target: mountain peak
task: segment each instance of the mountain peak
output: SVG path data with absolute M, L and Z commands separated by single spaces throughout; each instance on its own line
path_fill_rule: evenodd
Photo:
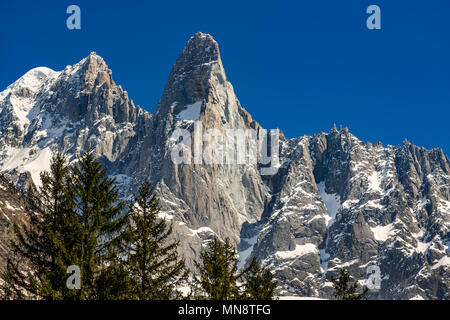
M 198 32 L 190 38 L 178 58 L 174 66 L 171 74 L 179 76 L 193 71 L 196 69 L 208 70 L 209 65 L 217 63 L 222 67 L 219 48 L 218 44 L 211 35 Z
M 191 37 L 186 45 L 183 50 L 179 58 L 183 60 L 192 59 L 200 64 L 220 60 L 220 56 L 218 44 L 210 34 L 206 34 L 201 32 L 197 32 L 194 36 Z
M 42 104 L 45 108 L 47 112 L 66 115 L 73 121 L 79 121 L 84 118 L 89 125 L 100 119 L 105 115 L 111 116 L 115 121 L 120 123 L 133 122 L 136 118 L 136 109 L 132 100 L 128 97 L 128 93 L 115 83 L 112 76 L 112 72 L 102 57 L 95 52 L 91 52 L 89 55 L 74 65 L 69 65 L 62 71 L 58 73 L 58 80 L 50 83 L 47 92 L 51 93 L 42 97 Z
M 39 67 L 31 69 L 27 72 L 7 88 L 4 93 L 8 92 L 14 89 L 26 88 L 34 92 L 42 85 L 43 81 L 50 76 L 55 75 L 59 73 L 47 67 Z
M 96 52 L 91 52 L 87 57 L 80 61 L 78 65 L 79 67 L 77 71 L 81 71 L 82 74 L 84 74 L 83 80 L 85 81 L 92 82 L 96 80 L 101 73 L 108 74 L 107 78 L 112 82 L 111 71 L 106 63 L 102 57 L 96 54 Z M 105 77 L 103 75 L 102 79 L 103 81 Z
M 107 65 L 103 58 L 100 56 L 94 51 L 90 53 L 88 57 L 86 57 L 86 60 L 88 64 L 92 64 L 95 63 L 99 65 L 103 65 L 107 67 Z
M 206 39 L 215 41 L 211 35 L 207 33 L 198 32 L 195 34 L 190 39 L 196 38 L 201 39 Z
M 156 112 L 164 116 L 169 112 L 171 107 L 176 102 L 181 108 L 185 105 L 193 104 L 199 101 L 207 100 L 211 92 L 211 88 L 218 83 L 224 85 L 226 82 L 226 78 L 222 63 L 218 44 L 211 35 L 198 32 L 190 38 L 174 64 L 165 87 L 163 95 Z

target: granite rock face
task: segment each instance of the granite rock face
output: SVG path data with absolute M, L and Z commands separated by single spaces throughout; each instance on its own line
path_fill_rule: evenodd
M 425 150 L 406 141 L 401 146 L 384 146 L 360 141 L 345 128 L 332 128 L 331 132 L 289 139 L 280 134 L 278 143 L 280 163 L 272 175 L 261 174 L 262 165 L 246 156 L 239 161 L 238 153 L 231 162 L 223 152 L 236 145 L 238 140 L 227 140 L 231 132 L 252 133 L 261 138 L 265 131 L 240 104 L 225 74 L 217 42 L 209 34 L 197 33 L 188 42 L 173 67 L 161 98 L 153 115 L 135 105 L 126 92 L 113 81 L 111 71 L 101 57 L 93 53 L 78 63 L 59 72 L 44 68 L 34 68 L 0 94 L 0 171 L 21 187 L 30 179 L 39 184 L 39 172 L 49 169 L 50 157 L 58 151 L 64 152 L 71 163 L 84 150 L 91 150 L 107 166 L 109 174 L 116 180 L 124 197 L 135 190 L 143 178 L 148 178 L 160 197 L 161 216 L 173 222 L 174 237 L 181 241 L 180 251 L 191 268 L 205 244 L 214 234 L 223 239 L 229 237 L 238 248 L 241 268 L 254 256 L 274 271 L 279 282 L 278 295 L 332 297 L 331 278 L 344 266 L 363 285 L 376 274 L 380 288 L 369 291 L 372 299 L 449 299 L 450 283 L 450 161 L 440 150 Z M 191 151 L 182 162 L 173 161 L 174 149 L 180 142 L 179 132 L 189 133 L 190 141 L 184 141 Z
M 423 298 L 428 299 L 449 299 L 449 224 L 448 199 L 449 160 L 441 151 L 419 148 L 406 141 L 400 146 L 395 147 L 361 142 L 344 128 L 339 131 L 334 128 L 327 134 L 323 133 L 283 142 L 283 164 L 277 176 L 272 177 L 274 187 L 271 214 L 254 227 L 258 235 L 251 253 L 274 269 L 283 281 L 282 293 L 330 297 L 333 291 L 330 279 L 337 276 L 340 268 L 344 267 L 364 285 L 370 276 L 369 271 L 379 268 L 380 289 L 370 291 L 370 298 L 397 299 Z

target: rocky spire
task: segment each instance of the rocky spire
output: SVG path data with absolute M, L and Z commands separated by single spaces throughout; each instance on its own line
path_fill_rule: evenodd
M 79 72 L 81 76 L 81 80 L 88 86 L 101 85 L 106 82 L 108 84 L 115 83 L 112 79 L 112 71 L 108 67 L 106 63 L 103 58 L 96 54 L 96 52 L 91 52 L 89 56 L 85 58 L 78 64 L 79 66 L 78 72 Z
M 165 115 L 175 101 L 180 109 L 185 105 L 208 99 L 209 92 L 213 82 L 217 80 L 222 83 L 226 82 L 225 72 L 222 65 L 218 44 L 210 35 L 199 32 L 191 37 L 179 56 L 175 64 L 172 69 L 165 87 L 161 101 L 158 105 L 156 113 Z
M 192 36 L 189 40 L 187 44 L 178 58 L 176 63 L 173 69 L 173 74 L 181 74 L 186 72 L 190 72 L 197 68 L 210 63 L 217 63 L 221 64 L 220 54 L 218 44 L 211 35 L 199 32 Z
M 259 129 L 260 127 L 240 104 L 234 92 L 233 86 L 227 80 L 220 55 L 218 44 L 211 35 L 199 32 L 192 36 L 189 40 L 179 56 L 170 74 L 161 99 L 156 109 L 155 115 L 159 128 L 163 128 L 166 133 L 175 121 L 183 120 L 183 111 L 194 105 L 198 108 L 198 118 L 189 120 L 202 120 L 204 126 L 208 128 L 252 128 Z

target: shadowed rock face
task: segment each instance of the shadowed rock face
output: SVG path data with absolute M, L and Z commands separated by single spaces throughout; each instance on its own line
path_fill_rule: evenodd
M 330 132 L 290 139 L 280 136 L 280 167 L 275 175 L 261 176 L 258 164 L 175 164 L 170 157 L 175 142 L 171 137 L 177 128 L 193 132 L 197 121 L 205 130 L 252 129 L 259 135 L 263 130 L 240 104 L 225 74 L 217 42 L 209 34 L 197 33 L 189 40 L 172 69 L 161 99 L 153 116 L 135 105 L 125 91 L 114 83 L 111 72 L 101 57 L 93 53 L 78 63 L 58 73 L 46 68 L 33 69 L 0 94 L 0 169 L 11 179 L 22 186 L 30 178 L 37 182 L 40 170 L 47 170 L 50 156 L 58 151 L 63 151 L 72 162 L 82 150 L 91 150 L 107 165 L 109 174 L 115 178 L 123 195 L 133 191 L 147 176 L 161 199 L 161 216 L 173 222 L 174 238 L 180 239 L 180 251 L 191 268 L 206 241 L 215 234 L 223 239 L 228 237 L 238 246 L 241 267 L 254 255 L 264 264 L 271 267 L 279 281 L 278 294 L 285 295 L 332 297 L 331 276 L 337 276 L 340 267 L 345 267 L 362 285 L 368 277 L 368 269 L 375 267 L 380 271 L 381 289 L 370 293 L 370 298 L 401 299 L 417 298 L 432 299 L 449 299 L 450 161 L 440 150 L 425 150 L 405 141 L 401 146 L 386 146 L 362 142 L 344 128 L 333 128 Z M 202 141 L 203 148 L 220 138 Z M 199 141 L 194 135 L 192 144 Z

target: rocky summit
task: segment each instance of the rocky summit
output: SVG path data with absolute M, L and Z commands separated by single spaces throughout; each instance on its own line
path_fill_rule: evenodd
M 42 67 L 31 70 L 0 93 L 0 172 L 21 189 L 31 180 L 39 186 L 41 171 L 48 170 L 52 155 L 59 151 L 64 153 L 72 163 L 83 150 L 91 150 L 105 165 L 124 195 L 134 191 L 144 177 L 148 177 L 160 198 L 161 216 L 173 222 L 174 237 L 180 240 L 180 251 L 191 269 L 206 241 L 215 235 L 222 239 L 229 237 L 239 250 L 239 266 L 243 267 L 254 257 L 273 270 L 278 282 L 277 295 L 333 298 L 333 290 L 330 279 L 337 276 L 340 268 L 345 267 L 360 284 L 371 285 L 369 299 L 450 299 L 450 159 L 439 149 L 427 150 L 405 141 L 399 146 L 385 146 L 361 141 L 345 128 L 332 128 L 330 132 L 288 139 L 281 132 L 278 139 L 279 163 L 274 174 L 262 175 L 260 163 L 246 162 L 233 163 L 173 162 L 174 134 L 180 130 L 194 133 L 197 126 L 222 132 L 229 130 L 253 131 L 259 136 L 264 130 L 241 105 L 226 77 L 217 42 L 209 34 L 197 33 L 189 40 L 172 69 L 160 101 L 153 115 L 133 103 L 127 92 L 114 82 L 111 71 L 103 59 L 94 52 L 76 64 L 58 72 Z M 25 221 L 20 192 L 2 178 L 0 185 L 0 262 L 4 262 L 8 249 L 6 243 L 11 232 L 11 220 Z M 192 141 L 204 149 L 214 141 L 222 141 L 217 136 L 206 140 L 194 134 Z

